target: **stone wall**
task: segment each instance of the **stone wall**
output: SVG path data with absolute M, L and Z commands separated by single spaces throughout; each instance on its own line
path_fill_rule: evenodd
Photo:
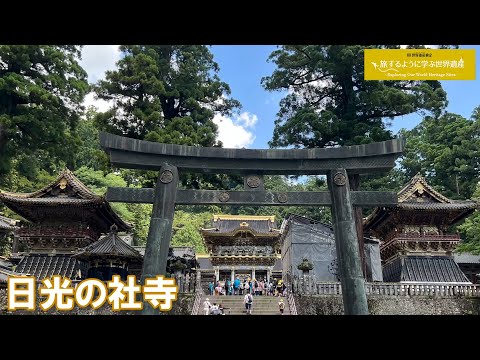
M 37 298 L 37 306 L 34 312 L 22 310 L 14 311 L 7 311 L 7 289 L 1 286 L 0 291 L 0 315 L 8 315 L 12 314 L 19 315 L 33 315 L 31 314 L 40 315 L 139 315 L 140 311 L 112 311 L 110 305 L 106 304 L 97 310 L 94 310 L 89 307 L 83 309 L 76 307 L 71 311 L 59 311 L 53 308 L 46 312 L 41 310 L 38 305 L 40 299 Z M 194 302 L 195 294 L 179 294 L 177 299 L 173 304 L 172 310 L 169 312 L 161 312 L 161 314 L 170 315 L 190 315 Z
M 368 305 L 370 314 L 375 315 L 480 315 L 480 298 L 462 297 L 404 296 L 368 296 Z M 343 314 L 343 306 L 342 297 L 337 295 L 318 295 L 314 296 L 296 296 L 295 299 L 298 315 L 339 315 Z

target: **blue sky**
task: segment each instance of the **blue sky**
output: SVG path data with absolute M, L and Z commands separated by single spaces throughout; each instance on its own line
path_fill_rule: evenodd
M 243 106 L 242 111 L 257 115 L 258 119 L 254 129 L 252 129 L 255 139 L 249 148 L 267 148 L 273 132 L 274 123 L 282 94 L 277 92 L 266 92 L 260 84 L 261 77 L 271 74 L 275 68 L 274 64 L 267 62 L 267 58 L 276 47 L 272 45 L 223 45 L 219 46 L 212 46 L 211 50 L 220 67 L 220 78 L 231 86 L 232 96 L 241 102 Z M 449 104 L 447 110 L 469 118 L 474 108 L 480 105 L 480 80 L 466 81 L 454 81 L 450 80 L 441 82 L 447 93 Z M 421 117 L 418 113 L 394 119 L 391 129 L 395 133 L 403 127 L 410 129 L 421 121 Z M 461 48 L 475 48 L 478 57 L 480 46 L 476 45 L 461 46 Z M 477 80 L 480 73 L 480 62 L 477 58 Z
M 282 93 L 278 92 L 268 92 L 264 90 L 260 83 L 262 77 L 270 75 L 275 68 L 274 64 L 267 62 L 268 57 L 272 51 L 276 50 L 276 46 L 270 45 L 223 45 L 211 47 L 215 61 L 220 65 L 220 78 L 230 85 L 233 97 L 241 102 L 243 107 L 241 111 L 256 115 L 258 119 L 255 127 L 252 131 L 255 137 L 254 142 L 248 147 L 255 148 L 269 148 L 267 143 L 271 138 L 273 133 L 274 123 L 279 107 L 279 102 L 282 97 Z
M 268 57 L 272 51 L 276 49 L 276 45 L 215 45 L 211 47 L 215 60 L 220 66 L 220 78 L 230 85 L 233 97 L 241 102 L 243 106 L 239 114 L 229 117 L 217 115 L 214 120 L 219 127 L 219 137 L 224 143 L 225 147 L 268 148 L 268 142 L 272 137 L 275 118 L 279 108 L 279 102 L 285 93 L 265 91 L 260 82 L 262 77 L 270 75 L 275 68 L 274 64 L 267 62 Z M 441 81 L 444 88 L 447 92 L 449 103 L 447 110 L 469 118 L 474 108 L 480 105 L 480 80 L 466 81 L 451 81 Z M 121 55 L 118 49 L 118 45 L 89 45 L 84 47 L 82 54 L 83 59 L 81 63 L 89 75 L 89 82 L 95 82 L 104 77 L 105 70 L 115 69 L 115 62 L 119 60 Z M 421 115 L 412 114 L 394 120 L 391 129 L 396 134 L 401 127 L 411 129 L 421 121 Z M 94 99 L 93 94 L 88 94 L 85 105 L 94 105 L 101 111 L 106 111 L 110 105 L 105 102 Z M 478 57 L 480 50 L 480 45 L 465 45 L 460 48 L 474 48 Z M 477 79 L 480 73 L 480 62 L 477 58 Z

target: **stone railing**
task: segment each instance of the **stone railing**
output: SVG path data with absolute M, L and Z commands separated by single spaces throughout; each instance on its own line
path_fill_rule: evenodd
M 203 292 L 199 290 L 195 292 L 195 296 L 194 303 L 192 308 L 191 315 L 198 315 L 199 309 L 201 305 L 201 301 L 203 296 Z
M 443 296 L 447 297 L 452 296 L 480 297 L 480 285 L 476 285 L 451 283 L 374 283 L 366 283 L 366 291 L 367 295 L 406 296 Z
M 201 272 L 197 270 L 195 278 L 196 280 L 195 287 L 195 296 L 194 303 L 192 307 L 191 315 L 198 315 L 200 306 L 201 306 L 201 301 L 203 297 L 204 293 L 204 292 L 201 285 Z
M 464 297 L 480 297 L 480 285 L 451 283 L 365 283 L 365 288 L 367 296 L 373 296 L 377 295 L 384 296 L 430 296 L 453 297 L 457 296 Z M 289 285 L 294 295 L 342 295 L 342 290 L 340 282 L 316 282 L 313 277 L 307 276 L 303 276 L 295 280 Z
M 290 292 L 289 291 L 287 296 L 288 306 L 289 304 L 290 315 L 296 315 L 298 314 L 297 311 L 294 297 L 292 293 Z

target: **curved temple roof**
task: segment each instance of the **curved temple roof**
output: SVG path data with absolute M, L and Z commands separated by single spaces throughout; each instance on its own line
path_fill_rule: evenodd
M 421 213 L 438 214 L 443 214 L 447 213 L 452 214 L 449 221 L 452 224 L 467 216 L 479 207 L 479 203 L 472 200 L 453 200 L 448 198 L 441 194 L 428 184 L 424 177 L 418 172 L 397 194 L 398 198 L 398 204 L 394 207 L 380 207 L 375 209 L 364 221 L 364 228 L 369 229 L 376 228 L 386 221 L 391 213 L 400 211 Z
M 247 231 L 256 236 L 280 236 L 280 231 L 276 229 L 275 216 L 257 216 L 235 215 L 214 215 L 213 228 L 206 229 L 202 229 L 202 234 L 205 236 L 232 236 L 241 231 Z
M 129 245 L 124 241 L 113 231 L 107 235 L 103 238 L 93 243 L 86 247 L 81 249 L 73 256 L 77 258 L 85 260 L 91 257 L 106 256 L 112 256 L 122 258 L 138 259 L 137 260 L 141 261 L 142 256 L 139 252 Z
M 121 219 L 115 212 L 106 200 L 104 196 L 97 195 L 89 189 L 69 170 L 65 168 L 53 182 L 42 188 L 31 193 L 15 193 L 0 190 L 0 200 L 8 207 L 29 221 L 36 221 L 31 208 L 37 208 L 50 209 L 59 207 L 93 208 L 106 223 L 106 228 L 102 230 L 106 232 L 112 224 L 116 224 L 123 231 L 129 230 L 132 226 Z

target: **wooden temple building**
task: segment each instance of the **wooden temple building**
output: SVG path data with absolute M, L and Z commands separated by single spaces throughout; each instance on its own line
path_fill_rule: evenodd
M 268 279 L 273 276 L 280 277 L 276 274 L 277 270 L 281 278 L 280 231 L 276 225 L 275 216 L 218 215 L 214 215 L 212 227 L 201 231 L 205 245 L 209 254 L 208 258 L 198 257 L 201 270 L 213 270 L 217 280 L 223 280 L 227 278 L 233 279 L 237 276 L 241 279 L 247 278 Z
M 119 275 L 125 281 L 128 275 L 132 273 L 132 268 L 136 268 L 143 263 L 143 257 L 139 252 L 129 245 L 117 235 L 117 225 L 112 225 L 110 233 L 99 240 L 85 247 L 78 250 L 73 256 L 74 259 L 80 260 L 88 265 L 88 278 L 97 278 L 103 280 L 110 281 L 113 275 Z M 140 279 L 141 273 L 136 273 L 137 278 Z
M 469 200 L 465 201 L 451 200 L 433 189 L 420 174 L 416 174 L 405 187 L 398 192 L 398 204 L 394 207 L 386 207 L 376 208 L 372 214 L 364 220 L 364 232 L 381 240 L 380 252 L 381 256 L 384 282 L 431 282 L 470 283 L 455 261 L 452 253 L 460 240 L 460 235 L 449 233 L 448 228 L 470 214 L 477 208 L 478 204 L 474 201 Z
M 102 240 L 98 241 L 102 234 L 109 233 L 112 226 L 120 231 L 129 231 L 132 227 L 118 216 L 103 196 L 96 195 L 67 169 L 62 172 L 54 181 L 43 188 L 31 193 L 15 193 L 0 191 L 0 202 L 29 222 L 14 231 L 12 258 L 19 260 L 16 271 L 20 273 L 33 275 L 39 280 L 56 274 L 74 279 L 83 279 L 94 272 L 108 275 L 108 271 L 120 274 L 124 275 L 130 260 L 137 262 L 140 255 L 130 246 L 117 240 L 116 234 L 111 234 Z M 111 267 L 107 272 L 106 267 Z

